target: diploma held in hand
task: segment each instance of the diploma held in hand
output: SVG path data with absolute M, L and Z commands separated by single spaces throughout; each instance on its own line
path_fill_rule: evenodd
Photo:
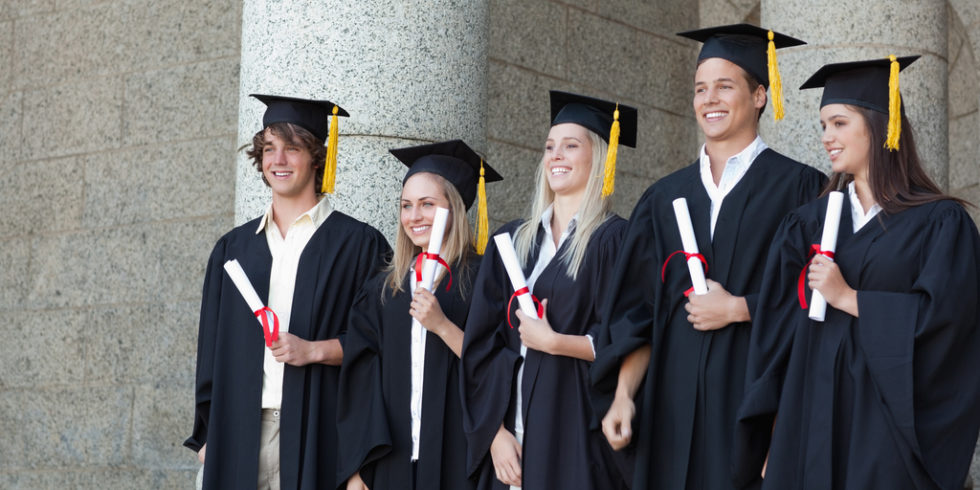
M 699 253 L 691 219 L 685 197 L 673 200 L 673 207 L 681 238 L 684 252 L 687 257 L 687 263 L 692 282 L 694 293 L 699 295 L 707 293 L 707 287 L 703 268 L 699 258 L 692 255 Z
M 243 297 L 251 310 L 255 315 L 262 326 L 267 347 L 271 347 L 272 342 L 278 339 L 279 325 L 279 321 L 277 315 L 269 308 L 264 305 L 238 261 L 235 259 L 227 261 L 224 265 L 224 268 L 240 293 Z M 270 329 L 270 321 L 273 325 Z
M 843 193 L 839 191 L 834 191 L 829 193 L 825 219 L 820 246 L 820 253 L 832 259 L 836 246 L 839 229 L 843 198 Z M 813 290 L 809 310 L 809 318 L 816 321 L 824 321 L 827 304 L 825 299 L 819 291 Z
M 494 240 L 508 276 L 513 287 L 521 310 L 526 315 L 533 318 L 540 318 L 531 295 L 527 288 L 526 281 L 515 251 L 511 237 L 508 233 L 502 233 L 494 236 Z
M 449 209 L 438 207 L 436 211 L 431 229 L 427 252 L 427 255 L 431 257 L 438 257 L 440 252 L 448 219 Z M 434 283 L 438 261 L 426 257 L 423 263 L 421 274 L 421 282 L 415 286 L 431 291 Z M 417 325 L 421 325 L 417 320 L 413 318 L 413 326 Z

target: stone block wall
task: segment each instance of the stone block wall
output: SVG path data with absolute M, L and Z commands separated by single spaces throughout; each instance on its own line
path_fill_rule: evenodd
M 199 297 L 205 263 L 212 244 L 233 222 L 234 164 L 240 41 L 240 4 L 231 0 L 192 2 L 176 0 L 27 0 L 0 2 L 0 209 L 0 315 L 3 319 L 0 352 L 0 488 L 187 488 L 197 470 L 196 457 L 180 445 L 190 427 Z

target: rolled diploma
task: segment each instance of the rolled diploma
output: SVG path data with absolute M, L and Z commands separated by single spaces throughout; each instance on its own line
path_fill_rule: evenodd
M 687 203 L 685 198 L 678 198 L 673 201 L 673 207 L 681 238 L 684 252 L 688 254 L 695 254 L 699 253 Z M 707 294 L 707 287 L 701 260 L 695 257 L 691 257 L 687 261 L 689 271 L 694 289 L 694 294 Z
M 225 262 L 224 268 L 253 313 L 262 309 L 264 305 L 236 258 Z M 274 320 L 271 314 L 266 312 L 269 321 L 271 325 Z M 262 325 L 261 319 L 256 315 L 257 322 Z
M 526 280 L 521 269 L 511 237 L 508 233 L 502 233 L 494 236 L 494 238 L 498 251 L 514 290 L 517 291 L 526 287 Z M 534 318 L 539 318 L 536 308 L 530 294 L 522 294 L 517 297 L 520 307 L 524 314 Z
M 839 229 L 843 198 L 843 193 L 839 191 L 834 191 L 828 194 L 828 201 L 824 225 L 821 240 L 820 247 L 821 251 L 834 252 L 835 250 Z M 813 289 L 809 311 L 809 318 L 816 321 L 824 321 L 827 304 L 825 299 L 819 291 Z
M 437 208 L 432 225 L 427 253 L 437 255 L 440 253 L 448 217 L 449 210 L 445 208 Z M 422 283 L 416 286 L 431 291 L 434 282 L 436 269 L 439 261 L 428 259 L 423 260 Z M 413 318 L 413 326 L 417 325 L 421 325 L 417 320 Z

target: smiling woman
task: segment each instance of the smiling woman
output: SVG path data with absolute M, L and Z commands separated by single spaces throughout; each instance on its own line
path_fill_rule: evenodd
M 458 361 L 463 335 L 462 329 L 469 307 L 472 281 L 479 260 L 465 214 L 483 183 L 501 180 L 500 176 L 463 142 L 456 140 L 389 151 L 409 167 L 398 202 L 401 226 L 397 233 L 395 255 L 386 272 L 366 286 L 352 309 L 340 382 L 338 428 L 348 447 L 340 461 L 340 484 L 351 490 L 369 488 L 373 490 L 449 488 L 464 490 L 486 487 L 488 473 L 470 476 L 465 467 L 465 443 L 459 394 Z M 436 208 L 449 209 L 449 220 L 439 256 L 427 258 L 441 263 L 435 287 L 430 292 L 420 285 L 419 256 L 428 249 Z M 479 199 L 481 208 L 486 208 L 485 199 Z
M 528 489 L 567 488 L 591 490 L 624 488 L 625 480 L 618 468 L 621 462 L 593 427 L 595 418 L 589 399 L 589 367 L 594 355 L 592 344 L 602 316 L 602 294 L 625 230 L 626 221 L 610 212 L 617 145 L 635 146 L 637 113 L 635 108 L 580 95 L 551 91 L 551 125 L 536 173 L 536 185 L 529 217 L 503 226 L 497 233 L 513 233 L 517 253 L 531 292 L 542 301 L 541 319 L 512 312 L 510 283 L 493 243 L 487 251 L 475 283 L 473 304 L 467 320 L 463 350 L 464 408 L 469 471 L 492 467 L 497 479 L 496 488 L 518 485 Z M 509 328 L 515 314 L 520 324 Z

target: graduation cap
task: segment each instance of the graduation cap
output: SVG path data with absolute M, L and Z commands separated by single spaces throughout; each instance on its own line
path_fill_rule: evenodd
M 486 199 L 485 182 L 493 182 L 502 180 L 501 176 L 464 142 L 458 139 L 436 143 L 388 150 L 409 168 L 403 180 L 403 185 L 413 175 L 420 172 L 428 172 L 441 176 L 450 182 L 458 191 L 466 208 L 470 209 L 475 197 L 479 197 L 476 249 L 482 255 L 485 249 L 488 236 L 488 217 Z
M 321 189 L 321 193 L 332 193 L 334 189 L 337 157 L 338 129 L 337 116 L 349 117 L 348 112 L 328 100 L 313 100 L 273 95 L 249 94 L 265 104 L 267 108 L 263 116 L 263 129 L 275 123 L 289 123 L 294 124 L 305 129 L 321 140 L 327 141 L 327 152 Z
M 728 60 L 742 68 L 767 89 L 771 88 L 774 110 L 774 120 L 781 120 L 784 113 L 783 109 L 782 86 L 775 49 L 804 45 L 804 41 L 753 25 L 739 24 L 719 26 L 682 32 L 676 34 L 703 43 L 698 59 L 721 58 Z
M 897 57 L 892 55 L 887 58 L 824 65 L 799 88 L 804 89 L 824 87 L 821 103 L 821 107 L 836 103 L 855 105 L 889 115 L 887 135 L 885 146 L 890 150 L 897 150 L 901 128 L 901 98 L 899 90 L 899 73 L 919 58 L 918 56 Z
M 576 123 L 596 133 L 608 143 L 602 198 L 612 194 L 614 189 L 615 166 L 619 144 L 635 148 L 637 132 L 637 108 L 587 96 L 552 90 L 550 96 L 552 126 L 564 123 Z

